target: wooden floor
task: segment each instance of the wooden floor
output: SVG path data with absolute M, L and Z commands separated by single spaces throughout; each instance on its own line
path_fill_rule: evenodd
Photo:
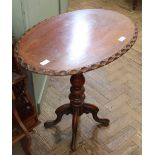
M 136 11 L 131 10 L 131 0 L 71 0 L 70 3 L 69 11 L 86 8 L 100 8 L 116 10 L 130 17 L 134 21 L 138 22 L 139 34 L 137 42 L 130 51 L 119 59 L 112 63 L 106 66 L 91 72 L 85 73 L 86 79 L 85 90 L 86 88 L 86 101 L 95 104 L 100 108 L 99 115 L 101 117 L 105 117 L 109 118 L 111 122 L 109 127 L 101 127 L 93 120 L 91 115 L 82 115 L 79 123 L 77 149 L 74 153 L 70 151 L 70 145 L 72 133 L 71 122 L 72 115 L 64 116 L 62 121 L 54 128 L 50 129 L 44 129 L 43 124 L 46 120 L 53 119 L 55 118 L 55 109 L 61 105 L 69 102 L 68 97 L 70 84 L 69 81 L 70 76 L 64 77 L 51 77 L 45 98 L 41 108 L 41 113 L 39 118 L 42 122 L 35 130 L 32 134 L 32 146 L 33 150 L 36 155 L 141 155 L 141 141 L 142 137 L 141 120 L 142 107 L 141 92 L 141 79 L 142 81 L 141 72 L 142 67 L 141 48 L 141 9 L 138 7 Z M 13 145 L 13 155 L 22 155 L 24 154 L 19 144 Z

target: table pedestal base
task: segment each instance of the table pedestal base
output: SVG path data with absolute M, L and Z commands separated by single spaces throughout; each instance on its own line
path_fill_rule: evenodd
M 73 118 L 72 119 L 72 138 L 71 149 L 74 151 L 76 148 L 76 139 L 77 131 L 79 116 L 83 114 L 84 113 L 89 114 L 87 113 L 91 113 L 95 121 L 103 124 L 103 126 L 108 126 L 110 121 L 107 119 L 102 119 L 97 116 L 97 114 L 99 110 L 99 108 L 92 104 L 84 103 L 85 96 L 84 93 L 85 89 L 84 88 L 85 79 L 82 73 L 80 74 L 76 74 L 71 76 L 71 85 L 72 85 L 70 89 L 71 92 L 69 96 L 70 102 L 69 104 L 65 104 L 56 109 L 55 114 L 56 112 L 57 118 L 53 121 L 48 121 L 44 123 L 45 128 L 49 128 L 55 125 L 61 121 L 62 117 L 64 114 L 69 115 L 67 114 L 72 114 Z

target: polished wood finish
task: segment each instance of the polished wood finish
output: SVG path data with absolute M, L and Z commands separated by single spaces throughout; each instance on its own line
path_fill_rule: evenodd
M 76 148 L 76 139 L 78 124 L 79 116 L 83 114 L 84 113 L 89 114 L 87 113 L 91 113 L 95 121 L 96 121 L 103 124 L 103 126 L 108 126 L 110 121 L 107 119 L 100 119 L 97 115 L 97 114 L 99 110 L 95 105 L 86 103 L 84 102 L 85 96 L 84 92 L 85 90 L 84 86 L 85 80 L 84 76 L 81 72 L 81 74 L 76 74 L 71 76 L 70 83 L 71 81 L 71 86 L 70 90 L 71 92 L 69 96 L 70 102 L 70 104 L 67 104 L 63 105 L 56 110 L 55 112 L 57 116 L 57 118 L 53 121 L 48 121 L 44 123 L 45 128 L 49 128 L 55 125 L 60 122 L 63 115 L 64 114 L 72 114 L 72 136 L 71 149 L 74 151 Z
M 136 155 L 141 155 L 141 137 L 142 139 L 141 130 L 141 98 L 141 64 L 142 60 L 141 55 L 141 10 L 139 9 L 131 13 L 131 12 L 123 8 L 124 4 L 124 0 L 112 0 L 108 1 L 102 0 L 70 0 L 70 4 L 68 10 L 69 11 L 88 8 L 101 8 L 115 10 L 124 14 L 131 18 L 134 21 L 138 21 L 139 32 L 138 39 L 132 49 L 119 59 L 106 67 L 102 67 L 93 71 L 84 74 L 86 79 L 86 83 L 85 85 L 87 102 L 95 103 L 100 109 L 100 115 L 110 118 L 110 125 L 108 128 L 97 126 L 95 124 L 92 117 L 84 114 L 80 120 L 79 125 L 77 146 L 78 148 L 73 154 L 68 146 L 70 142 L 71 135 L 70 130 L 71 115 L 64 117 L 62 122 L 56 127 L 54 127 L 49 130 L 43 130 L 42 124 L 35 129 L 37 133 L 32 135 L 32 140 L 37 143 L 32 147 L 36 154 L 59 155 L 63 154 L 66 155 L 91 155 L 89 154 L 98 155 L 125 155 L 129 154 Z M 49 81 L 48 89 L 41 107 L 40 120 L 42 122 L 55 117 L 54 109 L 64 101 L 66 102 L 66 98 L 69 86 L 69 76 L 56 77 L 52 76 Z M 13 147 L 13 154 L 23 154 L 19 144 Z
M 85 10 L 81 10 L 63 14 L 59 16 L 48 19 L 35 26 L 27 32 L 23 36 L 19 41 L 15 49 L 15 55 L 19 63 L 24 67 L 30 70 L 41 74 L 54 75 L 62 75 L 75 74 L 95 69 L 105 65 L 113 61 L 118 58 L 127 51 L 131 48 L 135 41 L 137 36 L 137 30 L 131 20 L 125 16 L 117 12 L 108 10 L 100 9 L 89 9 Z M 46 59 L 50 61 L 49 63 L 45 65 L 39 64 Z M 123 42 L 118 40 L 122 36 L 126 38 Z
M 13 50 L 12 58 L 12 87 L 14 94 L 14 95 L 16 98 L 16 105 L 15 105 L 21 120 L 28 130 L 29 131 L 31 131 L 34 127 L 38 125 L 40 121 L 38 119 L 37 113 L 35 109 L 35 106 L 32 100 L 30 95 L 29 94 L 27 87 L 27 78 L 25 74 L 23 72 L 23 68 L 17 62 L 17 61 L 14 56 L 14 52 Z M 15 43 L 15 40 L 13 40 L 13 44 L 12 46 L 14 50 Z
M 43 125 L 47 128 L 51 127 L 55 125 L 61 121 L 63 114 L 72 114 L 72 141 L 71 146 L 72 150 L 76 150 L 76 139 L 78 123 L 79 116 L 85 113 L 91 113 L 95 121 L 103 124 L 103 126 L 109 126 L 109 119 L 104 119 L 98 118 L 97 114 L 99 110 L 95 105 L 89 104 L 84 102 L 85 97 L 84 92 L 84 87 L 85 79 L 83 73 L 100 67 L 108 64 L 113 61 L 117 59 L 125 53 L 132 47 L 135 42 L 137 38 L 138 31 L 136 26 L 131 22 L 129 18 L 119 13 L 112 11 L 100 9 L 89 9 L 87 10 L 83 10 L 75 11 L 61 15 L 57 17 L 53 17 L 49 19 L 42 22 L 27 32 L 25 34 L 19 41 L 15 49 L 15 55 L 19 63 L 24 67 L 30 70 L 41 74 L 54 75 L 71 75 L 71 92 L 69 96 L 70 102 L 71 103 L 63 105 L 56 110 L 57 118 L 53 121 L 48 121 Z M 40 64 L 46 60 L 50 61 L 45 65 Z

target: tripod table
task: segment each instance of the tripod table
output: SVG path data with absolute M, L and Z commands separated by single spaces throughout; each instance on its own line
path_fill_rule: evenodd
M 53 121 L 48 121 L 44 123 L 45 128 L 49 128 L 56 124 L 60 122 L 63 115 L 66 114 L 72 114 L 72 136 L 71 149 L 74 150 L 76 149 L 76 137 L 79 117 L 84 113 L 91 113 L 94 120 L 98 122 L 103 124 L 104 126 L 108 126 L 110 121 L 106 118 L 100 119 L 97 115 L 99 108 L 93 104 L 85 103 L 84 84 L 85 82 L 84 73 L 88 71 L 93 70 L 106 65 L 112 62 L 120 57 L 130 49 L 136 41 L 138 32 L 137 27 L 128 17 L 117 12 L 109 10 L 99 9 L 87 9 L 83 10 L 79 10 L 71 12 L 65 13 L 56 17 L 52 17 L 43 21 L 36 25 L 25 33 L 18 42 L 15 49 L 15 56 L 20 64 L 25 68 L 36 73 L 52 76 L 61 76 L 72 75 L 70 80 L 71 84 L 70 93 L 69 97 L 70 103 L 63 105 L 56 109 L 55 114 L 56 112 L 57 118 Z

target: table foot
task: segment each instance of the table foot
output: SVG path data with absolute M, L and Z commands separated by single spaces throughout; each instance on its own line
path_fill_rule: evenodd
M 97 115 L 97 114 L 99 110 L 100 109 L 96 106 L 92 104 L 84 103 L 83 106 L 83 113 L 87 113 L 85 114 L 91 113 L 93 117 L 93 119 L 97 122 L 101 123 L 105 126 L 107 127 L 109 125 L 110 121 L 110 120 L 105 118 L 103 119 L 99 118 Z
M 72 138 L 71 147 L 72 151 L 75 151 L 76 149 L 76 144 L 77 130 L 79 118 L 79 109 L 77 108 L 76 107 L 73 111 L 72 125 Z
M 92 104 L 89 104 L 84 102 L 85 96 L 84 92 L 85 90 L 84 86 L 85 80 L 84 75 L 81 73 L 73 75 L 72 75 L 70 80 L 71 84 L 69 99 L 70 99 L 70 103 L 69 104 L 65 104 L 59 107 L 55 112 L 57 116 L 57 118 L 53 121 L 48 121 L 44 123 L 45 128 L 49 128 L 55 125 L 61 121 L 63 115 L 66 114 L 72 114 L 72 138 L 71 147 L 72 151 L 75 151 L 76 149 L 76 142 L 77 132 L 79 117 L 81 115 L 84 113 L 89 114 L 87 113 L 91 113 L 95 121 L 103 124 L 103 126 L 108 126 L 110 121 L 107 119 L 102 119 L 97 116 L 97 114 L 99 110 L 99 108 Z
M 55 120 L 51 121 L 47 121 L 44 123 L 44 127 L 47 128 L 49 128 L 57 124 L 61 121 L 62 117 L 65 113 L 67 116 L 70 112 L 71 114 L 71 108 L 70 104 L 65 104 L 56 109 L 55 114 L 56 112 L 57 118 Z

